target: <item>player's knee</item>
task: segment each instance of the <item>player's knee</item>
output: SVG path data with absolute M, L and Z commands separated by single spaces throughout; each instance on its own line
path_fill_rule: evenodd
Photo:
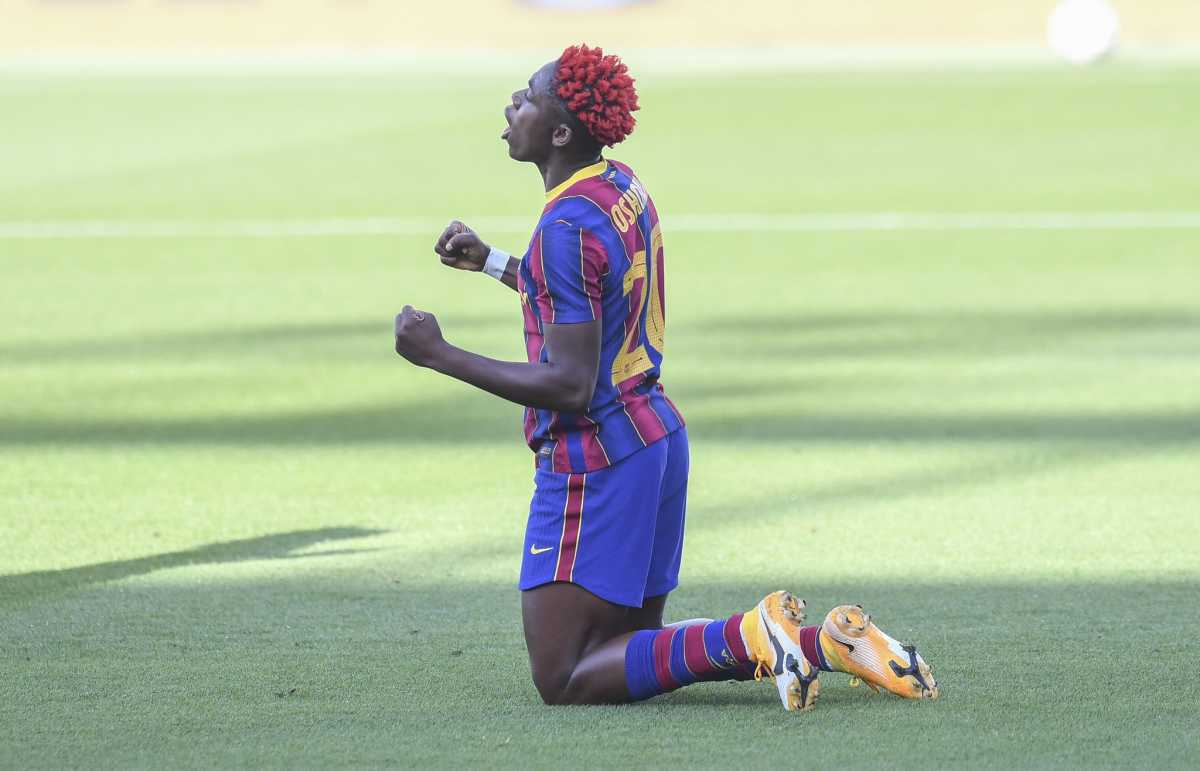
M 561 706 L 571 704 L 567 697 L 565 688 L 539 688 L 539 694 L 544 704 L 548 706 Z
M 536 689 L 545 704 L 550 705 L 558 705 L 571 703 L 567 698 L 571 680 L 571 671 L 562 667 L 550 666 L 534 666 L 532 670 L 533 681 Z
M 587 676 L 581 672 L 558 669 L 545 672 L 534 671 L 534 684 L 544 703 L 548 705 L 580 705 L 606 703 L 605 700 L 595 694 L 595 689 Z

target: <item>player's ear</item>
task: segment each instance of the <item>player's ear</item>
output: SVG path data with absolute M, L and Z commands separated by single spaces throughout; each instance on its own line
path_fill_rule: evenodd
M 567 124 L 560 124 L 554 128 L 552 135 L 552 145 L 559 148 L 568 146 L 573 138 L 573 131 Z

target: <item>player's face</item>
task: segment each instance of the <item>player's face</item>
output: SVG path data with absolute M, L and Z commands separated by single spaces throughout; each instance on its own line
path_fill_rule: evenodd
M 557 126 L 555 105 L 551 103 L 549 92 L 555 63 L 551 62 L 535 72 L 524 88 L 513 93 L 511 102 L 504 111 L 508 126 L 500 136 L 508 142 L 509 156 L 516 160 L 538 163 L 548 158 L 552 148 L 552 137 Z

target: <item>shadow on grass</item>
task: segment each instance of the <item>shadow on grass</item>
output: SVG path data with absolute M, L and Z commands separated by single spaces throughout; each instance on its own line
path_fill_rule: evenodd
M 508 418 L 482 397 L 465 400 L 434 398 L 423 401 L 264 415 L 219 416 L 185 419 L 129 418 L 76 421 L 18 417 L 0 421 L 0 445 L 93 445 L 154 443 L 188 445 L 223 444 L 240 446 L 370 444 L 452 445 L 462 442 L 502 442 L 517 448 L 520 444 L 519 407 L 508 411 Z M 891 414 L 866 415 L 829 412 L 775 411 L 695 419 L 688 422 L 692 439 L 748 439 L 777 442 L 965 442 L 1190 443 L 1200 441 L 1200 411 L 1183 409 L 1119 413 L 1000 411 L 951 415 Z
M 392 344 L 392 318 L 387 316 L 376 319 L 254 325 L 218 329 L 208 329 L 112 339 L 84 339 L 25 342 L 0 345 L 0 359 L 12 363 L 42 363 L 132 359 L 140 360 L 149 357 L 174 357 L 190 359 L 205 355 L 243 355 L 264 356 L 286 351 L 351 347 L 357 352 L 361 343 L 376 339 L 381 355 L 386 355 Z M 454 317 L 447 329 L 454 330 L 485 329 L 501 326 L 508 320 L 512 322 L 514 335 L 519 334 L 520 317 L 516 316 L 514 321 L 498 315 L 462 314 Z
M 1185 663 L 1200 654 L 1200 630 L 1192 610 L 1200 582 L 1180 579 L 977 580 L 926 582 L 898 579 L 828 579 L 795 566 L 780 570 L 758 567 L 754 577 L 696 583 L 686 576 L 668 604 L 668 618 L 723 617 L 748 609 L 768 591 L 785 586 L 807 598 L 813 623 L 834 604 L 862 603 L 889 634 L 917 644 L 937 674 L 944 699 L 919 705 L 849 687 L 843 675 L 824 675 L 818 710 L 800 718 L 782 713 L 773 687 L 752 683 L 706 683 L 628 707 L 543 707 L 532 686 L 520 623 L 519 594 L 506 578 L 457 575 L 394 577 L 378 570 L 301 574 L 272 581 L 210 580 L 94 585 L 88 592 L 5 613 L 1 694 L 13 716 L 0 729 L 10 751 L 45 760 L 87 752 L 95 765 L 112 766 L 152 749 L 157 760 L 185 757 L 226 758 L 226 765 L 335 767 L 347 764 L 393 767 L 397 758 L 429 760 L 398 765 L 528 766 L 528 757 L 585 757 L 598 766 L 635 741 L 642 765 L 671 766 L 685 746 L 702 766 L 729 747 L 729 726 L 760 725 L 753 744 L 763 759 L 785 757 L 803 732 L 807 765 L 853 767 L 862 754 L 839 755 L 849 720 L 874 754 L 890 759 L 911 757 L 915 736 L 922 748 L 912 768 L 958 768 L 969 765 L 1003 766 L 1014 757 L 1038 767 L 1119 765 L 1133 756 L 1146 767 L 1182 767 L 1200 701 Z M 61 732 L 62 715 L 84 715 L 86 730 Z M 503 741 L 509 761 L 497 762 L 495 746 Z
M 884 312 L 829 314 L 775 314 L 757 318 L 735 317 L 697 324 L 698 340 L 736 353 L 738 341 L 754 339 L 762 345 L 748 352 L 754 357 L 766 353 L 815 359 L 852 357 L 891 358 L 921 354 L 936 357 L 981 357 L 1008 352 L 1052 349 L 1059 354 L 1077 343 L 1135 335 L 1160 334 L 1193 336 L 1194 346 L 1185 346 L 1174 336 L 1171 347 L 1155 353 L 1182 356 L 1194 355 L 1200 342 L 1200 314 L 1151 308 L 1137 308 L 1125 310 Z
M 460 400 L 441 397 L 359 407 L 327 408 L 263 415 L 214 416 L 184 419 L 130 418 L 75 421 L 18 417 L 0 420 L 0 445 L 78 444 L 87 445 L 153 443 L 190 445 L 219 444 L 243 446 L 359 444 L 431 444 L 488 441 L 503 442 L 519 449 L 521 442 L 520 407 L 503 408 L 486 398 Z
M 156 571 L 191 565 L 228 563 L 253 560 L 301 558 L 355 553 L 362 550 L 328 550 L 314 553 L 298 554 L 292 553 L 318 543 L 368 537 L 386 532 L 381 529 L 351 528 L 325 528 L 290 532 L 203 545 L 195 548 L 134 559 L 122 560 L 64 569 L 0 576 L 0 605 L 24 604 L 96 583 L 115 581 Z
M 1200 314 L 1151 308 L 1132 308 L 1123 310 L 875 312 L 818 313 L 802 312 L 744 316 L 722 316 L 719 321 L 678 322 L 672 326 L 672 337 L 705 345 L 715 345 L 744 357 L 786 354 L 820 358 L 824 356 L 893 356 L 925 352 L 961 355 L 981 355 L 1018 346 L 1037 348 L 1058 345 L 1076 338 L 1115 337 L 1130 334 L 1200 332 Z M 240 354 L 268 356 L 282 351 L 349 346 L 358 351 L 358 343 L 378 338 L 382 355 L 386 355 L 391 341 L 391 318 L 254 325 L 115 338 L 56 340 L 0 344 L 0 359 L 11 363 L 122 359 L 171 356 L 191 358 L 208 354 Z M 462 330 L 503 328 L 507 323 L 518 336 L 520 315 L 458 313 L 441 320 L 449 334 Z M 1174 343 L 1173 349 L 1180 355 L 1195 353 Z
M 1001 412 L 952 415 L 911 415 L 897 414 L 861 415 L 824 412 L 809 414 L 786 413 L 710 418 L 691 432 L 693 436 L 726 439 L 740 438 L 773 441 L 859 443 L 886 442 L 966 442 L 979 443 L 1002 442 L 1061 442 L 1091 444 L 1136 443 L 1191 443 L 1200 441 L 1200 410 L 1163 410 L 1099 415 L 1094 412 Z
M 925 352 L 981 361 L 1009 351 L 1047 349 L 1072 356 L 1072 341 L 1120 341 L 1126 336 L 1162 333 L 1178 352 L 1180 335 L 1200 329 L 1200 314 L 1144 309 L 1114 311 L 1044 312 L 896 312 L 774 315 L 758 319 L 736 317 L 682 327 L 678 333 L 701 347 L 715 345 L 754 363 L 790 362 L 830 356 L 854 358 L 866 364 Z M 262 415 L 207 415 L 181 419 L 130 416 L 77 419 L 18 415 L 0 421 L 0 445 L 99 445 L 128 443 L 261 445 L 392 444 L 454 444 L 462 441 L 519 443 L 520 407 L 500 405 L 484 395 L 468 398 L 433 395 L 385 403 L 333 408 L 318 402 L 309 409 Z M 828 411 L 810 399 L 796 398 L 786 410 L 773 406 L 758 413 L 696 417 L 691 423 L 694 438 L 845 442 L 1072 442 L 1088 444 L 1200 442 L 1200 412 L 1186 404 L 1173 411 L 967 411 L 957 414 L 888 413 L 868 415 Z M 111 342 L 71 341 L 0 349 L 4 357 L 50 359 L 65 356 L 123 359 L 171 353 L 233 352 L 269 355 L 283 347 L 339 344 L 390 333 L 384 323 L 351 321 L 206 331 Z M 772 378 L 713 379 L 673 384 L 668 370 L 667 386 L 687 415 L 689 404 L 734 400 L 745 405 L 747 395 L 799 394 L 822 389 L 882 390 L 889 386 L 877 379 L 822 370 L 817 362 L 800 381 Z M 164 403 L 185 403 L 169 383 L 162 383 Z M 466 316 L 456 323 L 495 323 L 495 318 Z M 930 365 L 932 379 L 949 364 Z M 379 361 L 390 355 L 381 347 Z
M 521 629 L 520 594 L 509 580 L 396 578 L 383 570 L 303 576 L 268 582 L 147 583 L 134 587 L 98 586 L 84 596 L 51 601 L 14 611 L 13 619 L 56 619 L 53 627 L 12 625 L 9 644 L 36 644 L 74 656 L 74 629 L 88 629 L 115 646 L 155 648 L 176 637 L 198 646 L 207 638 L 222 650 L 243 651 L 249 664 L 264 656 L 315 654 L 313 678 L 332 676 L 330 698 L 345 698 L 335 671 L 325 671 L 332 653 L 355 651 L 338 666 L 346 671 L 380 662 L 397 669 L 391 687 L 418 673 L 422 691 L 435 701 L 443 683 L 454 684 L 483 666 L 502 680 L 477 682 L 470 702 L 484 708 L 489 699 L 531 706 L 539 705 L 529 681 Z M 1185 660 L 1200 647 L 1200 624 L 1190 610 L 1200 589 L 1200 580 L 1167 575 L 1135 580 L 1099 577 L 1092 580 L 1038 579 L 969 579 L 936 581 L 827 578 L 794 567 L 755 579 L 691 581 L 686 574 L 667 604 L 667 621 L 693 617 L 723 618 L 751 607 L 767 592 L 784 586 L 809 601 L 809 623 L 818 623 L 829 608 L 844 603 L 862 604 L 889 635 L 916 643 L 935 666 L 949 698 L 1021 704 L 1028 694 L 995 689 L 990 670 L 1005 671 L 1011 653 L 1037 660 L 1042 677 L 1021 686 L 1042 691 L 1045 699 L 1059 704 L 1076 696 L 1055 693 L 1058 683 L 1085 684 L 1097 661 L 1118 661 L 1160 679 L 1155 686 L 1170 690 L 1190 683 L 1186 668 L 1154 673 L 1153 661 Z M 674 702 L 778 706 L 771 691 L 717 692 L 703 686 L 654 704 Z M 847 692 L 846 700 L 867 702 L 873 697 L 865 690 Z M 223 620 L 219 627 L 196 626 L 198 618 Z M 254 554 L 254 548 L 235 541 L 230 547 Z M 282 534 L 255 541 L 292 538 L 298 534 Z M 1155 624 L 1144 624 L 1148 609 L 1153 609 Z

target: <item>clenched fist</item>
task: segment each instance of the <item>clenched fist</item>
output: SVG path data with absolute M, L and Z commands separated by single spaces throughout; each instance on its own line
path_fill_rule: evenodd
M 416 310 L 410 305 L 405 305 L 401 313 L 396 316 L 394 325 L 395 339 L 395 349 L 398 354 L 417 366 L 428 367 L 434 362 L 441 349 L 445 344 L 438 322 L 432 314 Z
M 462 270 L 481 271 L 490 252 L 490 247 L 480 239 L 478 235 L 461 221 L 454 220 L 444 230 L 435 245 L 434 250 L 440 257 L 443 264 Z

